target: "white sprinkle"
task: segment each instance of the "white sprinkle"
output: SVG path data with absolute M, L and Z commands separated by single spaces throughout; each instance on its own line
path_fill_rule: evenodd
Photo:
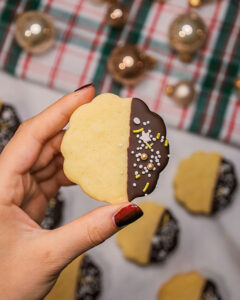
M 153 162 L 153 160 L 150 160 L 150 162 Z
M 141 136 L 138 134 L 135 136 L 138 138 Z
M 148 132 L 151 133 L 152 132 L 149 128 Z
M 134 154 L 134 151 L 131 151 L 131 154 Z
M 147 123 L 145 122 L 143 122 L 143 125 L 147 125 Z
M 158 151 L 156 151 L 156 154 L 160 154 L 160 152 Z
M 135 157 L 138 157 L 138 154 L 135 154 Z M 138 148 L 137 149 L 138 151 Z
M 157 165 L 160 166 L 161 165 L 158 161 Z
M 146 144 L 141 144 L 141 147 L 144 147 L 145 145 Z
M 136 187 L 136 183 L 133 183 L 133 186 Z
M 157 169 L 154 167 L 153 170 L 154 171 Z
M 166 155 L 169 157 L 170 157 L 170 154 Z
M 135 171 L 135 175 L 139 174 L 138 173 L 138 171 Z
M 145 170 L 146 173 L 150 172 L 148 171 L 150 170 Z
M 147 124 L 150 124 L 150 121 L 147 121 Z
M 151 174 L 148 174 L 148 177 L 151 177 Z
M 156 141 L 156 138 L 153 138 L 153 141 Z
M 153 138 L 153 135 L 150 135 L 150 138 Z
M 139 147 L 139 150 L 142 150 L 142 147 Z
M 161 155 L 158 155 L 158 158 L 161 158 Z
M 138 147 L 135 149 L 139 150 L 141 148 Z
M 135 167 L 138 165 L 135 163 L 132 165 Z
M 140 160 L 138 157 L 137 159 L 138 163 Z
M 120 143 L 119 146 L 122 147 L 124 145 Z
M 146 196 L 149 194 L 145 193 L 145 197 Z
M 151 158 L 154 158 L 154 155 L 151 155 Z
M 141 140 L 138 140 L 138 143 L 141 143 Z
M 143 165 L 139 165 L 139 168 L 142 169 L 143 167 Z
M 151 152 L 154 152 L 154 149 L 151 149 Z
M 140 123 L 140 119 L 136 117 L 133 119 L 133 122 L 137 125 L 141 124 Z
M 145 145 L 145 149 L 148 149 L 147 145 L 146 147 Z
M 145 174 L 145 171 L 142 171 L 142 174 Z
M 152 146 L 155 144 L 151 143 L 149 144 Z

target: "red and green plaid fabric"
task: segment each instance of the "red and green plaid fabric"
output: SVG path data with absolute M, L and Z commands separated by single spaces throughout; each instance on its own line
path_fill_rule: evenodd
M 95 4 L 89 0 L 0 0 L 0 68 L 5 71 L 18 77 L 36 82 L 65 92 L 69 92 L 84 84 L 94 81 L 97 93 L 108 92 L 113 92 L 125 97 L 135 96 L 144 99 L 152 109 L 162 115 L 168 125 L 227 142 L 240 146 L 240 106 L 234 86 L 234 81 L 240 74 L 240 0 L 229 0 L 213 1 L 209 4 L 201 7 L 198 11 L 205 21 L 209 29 L 209 37 L 205 46 L 196 56 L 191 64 L 182 64 L 168 46 L 168 29 L 171 22 L 177 15 L 190 9 L 187 0 L 167 0 L 165 4 L 149 0 L 122 0 L 130 9 L 129 23 L 121 30 L 110 28 L 105 23 L 106 6 Z M 25 10 L 42 10 L 52 17 L 58 32 L 55 48 L 44 55 L 35 57 L 27 54 L 18 47 L 13 37 L 15 15 Z M 148 72 L 144 80 L 134 88 L 128 88 L 112 81 L 106 67 L 108 57 L 114 47 L 127 42 L 134 43 L 156 58 L 158 62 L 156 69 Z M 196 100 L 189 108 L 183 109 L 175 105 L 165 94 L 165 88 L 167 84 L 173 84 L 181 79 L 190 79 L 194 81 L 197 92 Z

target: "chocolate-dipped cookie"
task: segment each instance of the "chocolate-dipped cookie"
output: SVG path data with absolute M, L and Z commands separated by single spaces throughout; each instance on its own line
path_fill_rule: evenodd
M 134 198 L 143 196 L 152 192 L 156 186 L 159 174 L 167 165 L 169 158 L 169 143 L 166 137 L 166 127 L 161 117 L 155 113 L 150 111 L 146 104 L 142 100 L 135 98 L 121 98 L 113 94 L 103 94 L 96 97 L 93 101 L 78 108 L 71 117 L 69 127 L 64 136 L 61 148 L 62 153 L 64 157 L 64 171 L 67 177 L 72 181 L 80 185 L 84 191 L 96 200 L 112 203 L 117 203 L 134 200 Z
M 139 264 L 146 265 L 152 263 L 156 263 L 165 261 L 171 252 L 176 248 L 179 235 L 179 229 L 178 222 L 169 210 L 153 202 L 149 201 L 147 202 L 143 202 L 139 204 L 144 213 L 143 217 L 134 223 L 117 233 L 117 242 L 126 258 L 131 260 Z
M 15 109 L 12 105 L 9 105 L 4 103 L 0 101 L 0 153 L 1 153 L 3 149 L 7 144 L 14 134 L 20 124 L 20 121 Z
M 194 214 L 200 214 L 211 215 L 227 207 L 232 201 L 232 196 L 237 184 L 236 176 L 233 164 L 228 160 L 227 160 L 217 153 L 195 152 L 190 157 L 185 159 L 180 163 L 174 180 L 175 196 L 178 202 L 182 204 L 187 210 Z
M 215 284 L 212 280 L 206 279 L 204 276 L 197 272 L 190 272 L 188 273 L 178 274 L 174 276 L 161 287 L 158 294 L 158 300 L 176 300 L 174 299 L 181 300 L 223 300 L 223 298 L 221 297 Z
M 89 255 L 82 255 L 76 259 L 65 268 L 60 275 L 55 285 L 48 295 L 43 299 L 48 300 L 93 300 L 97 299 L 101 291 L 101 273 L 98 267 Z
M 45 229 L 53 229 L 57 227 L 61 220 L 62 216 L 62 212 L 64 204 L 64 201 L 62 196 L 60 192 L 58 192 L 55 197 L 51 198 L 48 202 L 47 210 L 46 211 L 45 216 L 41 224 L 41 227 Z

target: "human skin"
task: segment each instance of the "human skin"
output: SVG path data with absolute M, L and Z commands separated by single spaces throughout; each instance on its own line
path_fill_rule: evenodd
M 63 158 L 60 152 L 60 147 L 64 131 L 62 130 L 68 122 L 71 115 L 76 108 L 92 100 L 94 96 L 94 89 L 91 84 L 85 87 L 65 96 L 34 117 L 22 123 L 14 136 L 5 148 L 0 156 L 0 258 L 0 283 L 1 299 L 16 300 L 30 300 L 41 299 L 50 291 L 62 269 L 75 258 L 86 251 L 102 242 L 120 229 L 120 226 L 128 225 L 142 215 L 141 209 L 134 204 L 125 203 L 101 207 L 90 212 L 65 225 L 53 230 L 42 229 L 39 225 L 44 217 L 48 200 L 55 195 L 61 186 L 73 185 L 65 176 L 63 170 Z

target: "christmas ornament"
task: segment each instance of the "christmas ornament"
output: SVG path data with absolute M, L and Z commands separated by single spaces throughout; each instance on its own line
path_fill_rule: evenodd
M 126 23 L 128 18 L 129 13 L 127 7 L 124 5 L 120 3 L 115 3 L 110 5 L 109 6 L 107 12 L 107 22 L 110 26 L 118 28 L 122 28 Z
M 166 94 L 173 99 L 173 101 L 179 105 L 180 106 L 185 107 L 189 106 L 192 101 L 194 100 L 195 94 L 195 90 L 194 86 L 192 82 L 187 80 L 182 80 L 177 83 L 178 84 L 172 85 L 168 85 L 166 88 Z
M 213 0 L 189 0 L 189 4 L 193 7 L 199 7 L 204 4 L 215 1 Z
M 237 93 L 239 101 L 240 101 L 240 77 L 236 79 L 235 82 L 235 86 Z
M 194 54 L 202 47 L 206 40 L 207 36 L 207 29 L 202 18 L 194 12 L 188 12 L 190 13 L 185 13 L 178 16 L 171 24 L 169 30 L 169 39 L 171 47 L 178 52 L 180 60 L 184 62 L 190 62 L 192 59 Z
M 144 76 L 147 70 L 154 68 L 156 64 L 156 60 L 152 57 L 148 56 L 140 49 L 134 45 L 126 44 L 128 45 L 120 46 L 116 47 L 112 52 L 108 60 L 107 67 L 108 65 L 108 70 L 112 76 L 114 80 L 128 86 L 134 85 L 140 81 Z
M 24 50 L 32 54 L 38 55 L 43 53 L 50 49 L 54 44 L 56 36 L 56 32 L 52 21 L 50 17 L 42 12 L 36 11 L 28 11 L 17 16 L 15 32 L 15 36 L 18 43 Z

